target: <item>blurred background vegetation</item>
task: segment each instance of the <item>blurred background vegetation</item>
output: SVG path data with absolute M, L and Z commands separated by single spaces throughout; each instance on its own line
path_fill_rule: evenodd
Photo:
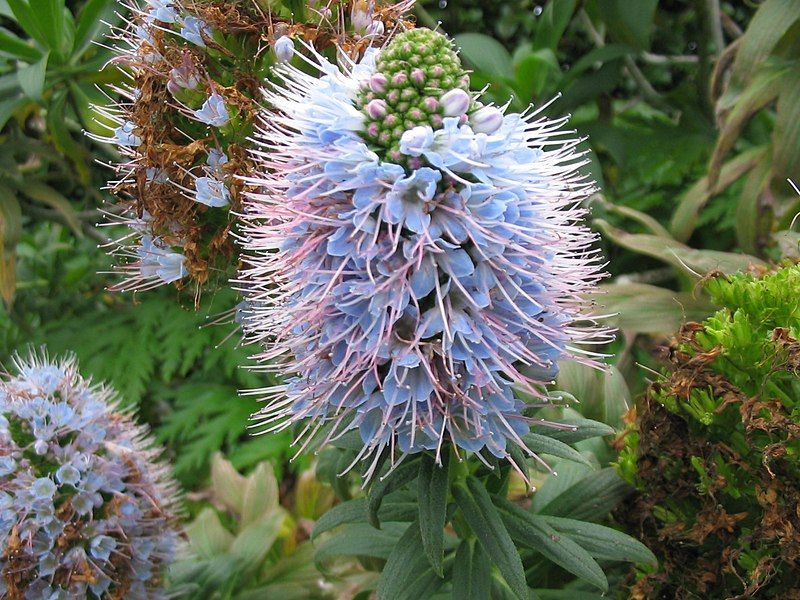
M 418 24 L 442 28 L 454 38 L 479 90 L 490 83 L 486 97 L 519 110 L 548 103 L 547 115 L 571 114 L 576 136 L 583 137 L 589 170 L 602 191 L 592 198 L 594 226 L 601 233 L 611 275 L 597 299 L 620 331 L 608 374 L 566 364 L 556 386 L 579 399 L 581 415 L 619 428 L 631 402 L 663 362 L 657 348 L 686 320 L 701 320 L 715 311 L 712 301 L 696 284 L 710 272 L 731 272 L 798 255 L 798 234 L 791 229 L 800 201 L 787 179 L 800 179 L 800 4 L 795 0 L 504 0 L 422 0 L 414 10 Z M 214 454 L 221 451 L 233 465 L 217 466 L 218 473 L 250 472 L 255 465 L 268 461 L 282 496 L 293 497 L 310 462 L 289 462 L 288 434 L 249 438 L 247 416 L 257 408 L 253 398 L 237 396 L 237 389 L 259 386 L 259 375 L 242 369 L 248 358 L 229 325 L 209 325 L 216 315 L 236 303 L 231 291 L 204 295 L 197 311 L 192 295 L 164 288 L 136 296 L 107 293 L 109 261 L 102 246 L 114 233 L 101 226 L 108 196 L 103 189 L 115 150 L 88 140 L 83 131 L 99 131 L 92 103 L 107 103 L 108 86 L 122 77 L 114 66 L 102 68 L 112 56 L 103 39 L 125 8 L 110 0 L 0 0 L 0 362 L 17 349 L 46 342 L 53 352 L 75 350 L 86 373 L 111 382 L 167 447 L 182 485 L 203 500 Z M 615 461 L 615 451 L 598 438 L 591 442 L 598 469 Z M 307 508 L 305 518 L 315 518 L 321 511 Z M 253 575 L 259 586 L 274 580 Z

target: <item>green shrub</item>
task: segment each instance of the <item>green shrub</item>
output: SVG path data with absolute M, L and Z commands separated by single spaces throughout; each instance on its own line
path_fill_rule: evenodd
M 711 279 L 705 286 L 715 303 L 723 308 L 702 323 L 686 323 L 670 350 L 671 373 L 653 385 L 637 405 L 635 424 L 628 430 L 618 465 L 622 475 L 642 492 L 619 514 L 659 557 L 660 570 L 644 574 L 634 586 L 632 597 L 697 598 L 763 597 L 788 598 L 800 595 L 800 576 L 797 566 L 800 555 L 800 362 L 800 307 L 796 301 L 800 282 L 800 266 L 793 265 L 759 276 L 741 274 Z

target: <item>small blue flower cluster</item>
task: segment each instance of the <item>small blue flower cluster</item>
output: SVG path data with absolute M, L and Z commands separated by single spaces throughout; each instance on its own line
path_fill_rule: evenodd
M 27 359 L 15 359 L 17 374 L 0 382 L 0 580 L 0 596 L 25 599 L 122 598 L 140 599 L 161 597 L 162 578 L 166 566 L 171 562 L 177 541 L 175 484 L 161 463 L 156 461 L 157 454 L 145 432 L 126 415 L 115 411 L 112 392 L 82 379 L 72 358 L 58 363 L 33 355 Z
M 593 322 L 582 297 L 604 275 L 594 244 L 596 237 L 580 222 L 586 211 L 579 204 L 594 188 L 577 170 L 585 163 L 562 128 L 564 120 L 548 120 L 537 113 L 507 114 L 498 107 L 484 106 L 462 89 L 436 90 L 424 86 L 431 75 L 422 68 L 397 73 L 380 71 L 380 56 L 370 49 L 359 63 L 341 70 L 317 55 L 321 80 L 285 64 L 277 69 L 285 83 L 266 92 L 273 111 L 267 117 L 280 125 L 262 131 L 260 193 L 250 195 L 245 245 L 250 252 L 242 279 L 253 307 L 245 325 L 252 339 L 268 341 L 263 358 L 275 369 L 298 373 L 266 397 L 273 402 L 257 417 L 274 429 L 311 416 L 304 433 L 312 435 L 326 422 L 335 422 L 328 439 L 357 427 L 365 446 L 361 456 L 387 448 L 404 453 L 440 448 L 447 438 L 464 451 L 486 450 L 498 457 L 507 457 L 509 440 L 523 447 L 521 436 L 530 430 L 518 392 L 546 403 L 543 387 L 555 377 L 558 359 L 593 360 L 574 344 L 607 341 L 609 332 Z M 419 47 L 418 38 L 432 38 L 426 48 L 442 47 L 435 32 L 415 30 L 412 37 L 400 33 L 385 49 L 404 70 Z M 385 147 L 366 123 L 394 122 Z M 402 112 L 420 88 L 425 90 L 412 118 Z M 407 52 L 407 60 L 397 60 L 396 46 Z M 370 97 L 370 92 L 383 94 L 387 100 Z
M 120 61 L 135 72 L 163 73 L 178 115 L 209 127 L 224 128 L 231 122 L 231 114 L 225 99 L 213 85 L 207 92 L 202 92 L 203 72 L 192 52 L 184 48 L 179 65 L 171 66 L 162 55 L 165 34 L 172 34 L 176 40 L 205 49 L 213 34 L 211 27 L 175 0 L 146 0 L 142 6 L 129 6 L 133 18 L 117 37 L 123 43 L 118 48 Z M 229 160 L 219 148 L 210 148 L 207 166 L 193 165 L 191 170 L 170 164 L 158 166 L 158 177 L 148 176 L 155 167 L 144 167 L 148 173 L 143 186 L 135 178 L 145 154 L 141 147 L 145 142 L 144 132 L 135 122 L 135 107 L 141 96 L 141 90 L 136 87 L 115 89 L 123 98 L 123 102 L 113 107 L 98 107 L 99 112 L 116 124 L 110 136 L 91 136 L 96 139 L 117 145 L 125 160 L 118 168 L 126 176 L 111 187 L 121 189 L 131 186 L 157 197 L 163 195 L 163 186 L 171 186 L 181 194 L 200 205 L 211 208 L 224 208 L 230 205 L 231 195 L 222 166 Z M 154 231 L 150 221 L 132 215 L 117 221 L 132 228 L 134 235 L 125 235 L 112 252 L 121 259 L 120 270 L 126 278 L 112 289 L 121 291 L 146 289 L 182 280 L 189 274 L 186 258 L 177 248 L 186 244 L 181 231 Z M 194 174 L 195 169 L 203 170 L 203 175 Z

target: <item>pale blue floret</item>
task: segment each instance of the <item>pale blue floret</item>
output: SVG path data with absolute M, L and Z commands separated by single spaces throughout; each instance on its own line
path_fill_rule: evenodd
M 194 44 L 201 47 L 205 47 L 206 45 L 203 35 L 210 38 L 212 34 L 211 28 L 202 20 L 196 17 L 188 16 L 183 20 L 183 24 L 180 33 L 181 37 Z
M 227 206 L 230 202 L 230 194 L 224 182 L 218 180 L 211 177 L 198 177 L 195 181 L 195 186 L 196 192 L 194 199 L 200 203 L 210 207 L 222 207 Z
M 134 133 L 136 127 L 135 124 L 130 121 L 126 121 L 114 130 L 113 142 L 119 146 L 128 147 L 135 147 L 141 145 L 142 139 Z
M 180 279 L 187 275 L 187 271 L 185 267 L 185 257 L 181 254 L 162 247 L 159 242 L 150 236 L 143 236 L 141 244 L 137 249 L 137 253 L 140 260 L 140 273 L 143 278 L 157 277 L 166 284 Z
M 199 110 L 194 111 L 193 115 L 199 121 L 206 124 L 217 127 L 221 127 L 225 125 L 229 122 L 230 118 L 224 99 L 218 93 L 213 92 Z
M 178 20 L 179 16 L 176 10 L 172 5 L 172 0 L 147 0 L 147 5 L 150 9 L 148 15 L 148 20 L 152 20 L 161 21 L 165 23 L 174 23 Z

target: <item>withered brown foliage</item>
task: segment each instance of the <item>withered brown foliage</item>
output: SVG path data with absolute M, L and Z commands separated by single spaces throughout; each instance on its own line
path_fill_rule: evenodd
M 707 349 L 696 340 L 704 325 L 688 322 L 668 350 L 671 372 L 667 379 L 652 384 L 627 417 L 639 433 L 636 464 L 641 493 L 629 498 L 615 516 L 659 557 L 660 569 L 635 581 L 631 575 L 629 594 L 632 599 L 765 598 L 800 599 L 800 477 L 796 457 L 787 456 L 787 442 L 800 440 L 800 427 L 784 404 L 767 391 L 750 397 L 711 366 L 720 356 L 721 348 Z M 692 390 L 703 390 L 719 401 L 716 412 L 741 423 L 729 436 L 744 435 L 737 443 L 713 435 L 686 416 L 669 411 L 662 401 L 667 396 L 688 402 Z M 776 328 L 771 339 L 780 350 L 775 356 L 774 369 L 796 371 L 800 360 L 800 345 L 784 328 Z M 707 477 L 701 478 L 692 459 L 700 464 Z

